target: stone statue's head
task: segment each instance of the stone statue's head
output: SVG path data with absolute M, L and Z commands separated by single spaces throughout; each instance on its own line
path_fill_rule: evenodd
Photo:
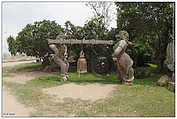
M 123 30 L 118 32 L 120 33 L 115 36 L 118 41 L 121 40 L 127 40 L 128 42 L 129 38 L 129 35 L 127 31 L 125 31 Z
M 64 39 L 65 37 L 65 35 L 62 31 L 58 36 L 57 34 L 57 39 Z
M 57 52 L 57 48 L 55 44 L 50 44 L 49 47 L 55 52 Z

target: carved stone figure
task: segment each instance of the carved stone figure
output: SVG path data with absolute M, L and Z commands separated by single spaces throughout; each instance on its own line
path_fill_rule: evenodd
M 116 35 L 116 37 L 118 41 L 114 46 L 114 50 L 113 57 L 115 57 L 117 60 L 117 65 L 118 75 L 121 80 L 123 84 L 132 84 L 132 82 L 134 79 L 134 69 L 132 68 L 133 62 L 133 61 L 130 57 L 125 51 L 126 51 L 127 46 L 132 45 L 132 43 L 128 41 L 129 39 L 129 33 L 128 35 L 127 31 L 120 31 L 118 35 Z
M 55 63 L 59 65 L 60 67 L 61 78 L 60 81 L 70 80 L 69 79 L 68 71 L 69 67 L 69 64 L 67 60 L 67 46 L 62 44 L 57 47 L 57 45 L 53 44 L 49 44 L 49 46 L 54 52 L 55 53 L 53 58 L 54 58 Z

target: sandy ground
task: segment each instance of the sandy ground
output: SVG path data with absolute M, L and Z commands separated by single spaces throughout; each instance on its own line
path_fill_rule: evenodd
M 68 83 L 70 84 L 65 84 L 61 86 L 54 87 L 46 89 L 43 89 L 43 92 L 52 96 L 53 97 L 62 99 L 67 98 L 80 99 L 84 100 L 88 100 L 95 101 L 96 100 L 105 98 L 111 95 L 112 91 L 115 87 L 117 85 L 113 84 L 100 84 L 96 83 L 92 84 L 80 85 L 72 83 Z
M 10 73 L 14 76 L 12 77 L 4 77 L 4 80 L 11 82 L 20 83 L 20 84 L 24 84 L 28 81 L 39 77 L 45 75 L 51 75 L 51 73 L 36 71 L 32 71 L 24 70 L 26 71 L 22 71 L 15 73 Z M 18 65 L 25 64 L 33 63 L 35 61 L 19 61 L 21 62 L 17 61 L 19 62 L 9 62 L 3 63 L 3 67 L 13 67 Z
M 6 77 L 3 79 L 9 82 L 12 82 L 22 84 L 24 84 L 33 79 L 37 78 L 41 76 L 51 75 L 51 73 L 36 71 L 24 71 L 20 72 L 11 74 L 14 76 L 12 77 Z
M 6 55 L 7 56 L 2 56 L 3 58 L 2 57 L 3 62 L 14 62 L 15 60 L 15 62 L 19 61 L 28 60 L 29 61 L 30 60 L 34 60 L 37 58 L 29 56 L 18 55 L 14 56 L 10 56 Z
M 3 104 L 2 102 L 3 108 L 3 117 L 26 117 L 30 116 L 29 114 L 32 109 L 26 107 L 18 102 L 14 96 L 10 94 L 10 91 L 6 88 L 4 86 L 3 91 L 3 96 L 2 100 L 3 98 Z

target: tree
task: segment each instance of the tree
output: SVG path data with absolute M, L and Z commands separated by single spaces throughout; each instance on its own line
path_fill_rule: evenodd
M 15 56 L 17 53 L 17 45 L 15 39 L 11 36 L 10 35 L 7 39 L 8 46 L 9 52 L 12 53 L 10 54 Z
M 55 22 L 56 21 L 42 20 L 44 21 L 34 22 L 34 24 L 28 24 L 24 27 L 20 33 L 19 31 L 17 38 L 16 36 L 16 41 L 18 48 L 18 52 L 20 53 L 24 53 L 28 56 L 34 56 L 43 59 L 44 62 L 42 63 L 49 63 L 48 61 L 49 55 L 51 52 L 51 51 L 48 45 L 47 39 L 55 39 L 57 35 L 64 31 L 62 27 Z
M 163 2 L 159 3 L 135 2 L 137 3 L 116 3 L 117 7 L 117 19 L 118 29 L 121 30 L 123 29 L 128 31 L 130 33 L 130 37 L 135 43 L 136 48 L 138 48 L 137 52 L 136 53 L 144 55 L 144 54 L 153 55 L 153 60 L 158 66 L 159 71 L 162 71 L 164 68 L 164 62 L 166 54 L 165 53 L 167 45 L 169 41 L 169 36 L 172 32 L 172 27 L 173 11 L 174 13 L 172 6 L 173 3 L 167 3 Z M 136 49 L 132 49 L 130 50 L 134 50 Z
M 65 24 L 65 33 L 67 37 L 65 38 L 68 39 L 75 39 L 82 40 L 84 38 L 83 33 L 83 27 L 73 25 L 70 21 L 66 21 Z M 81 46 L 79 45 L 68 45 L 68 50 L 69 56 L 71 56 L 75 58 L 75 59 L 79 58 L 79 53 L 81 49 Z
M 97 2 L 88 2 L 87 1 L 86 6 L 90 7 L 93 12 L 94 16 L 93 18 L 99 18 L 100 20 L 100 17 L 103 21 L 103 23 L 107 29 L 108 27 L 109 26 L 112 19 L 111 18 L 111 8 L 113 4 L 113 2 L 101 1 Z

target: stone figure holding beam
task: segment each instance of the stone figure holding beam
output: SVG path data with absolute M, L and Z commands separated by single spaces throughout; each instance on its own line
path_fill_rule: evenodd
M 113 57 L 115 57 L 117 61 L 117 63 L 118 75 L 121 80 L 123 84 L 132 84 L 132 82 L 134 79 L 134 71 L 132 67 L 133 63 L 133 61 L 130 57 L 125 51 L 126 51 L 127 46 L 132 45 L 132 43 L 128 41 L 129 37 L 129 33 L 128 35 L 127 31 L 120 31 L 118 35 L 116 35 L 117 40 L 118 42 L 113 46 L 114 50 Z
M 57 45 L 55 44 L 49 44 L 49 46 L 54 52 L 54 57 L 53 57 L 56 64 L 58 64 L 60 67 L 61 78 L 60 81 L 64 81 L 69 80 L 68 70 L 69 68 L 69 64 L 67 60 L 68 55 L 67 54 L 67 46 L 63 44 L 59 44 L 57 48 Z M 61 37 L 61 35 L 60 35 L 56 37 Z

